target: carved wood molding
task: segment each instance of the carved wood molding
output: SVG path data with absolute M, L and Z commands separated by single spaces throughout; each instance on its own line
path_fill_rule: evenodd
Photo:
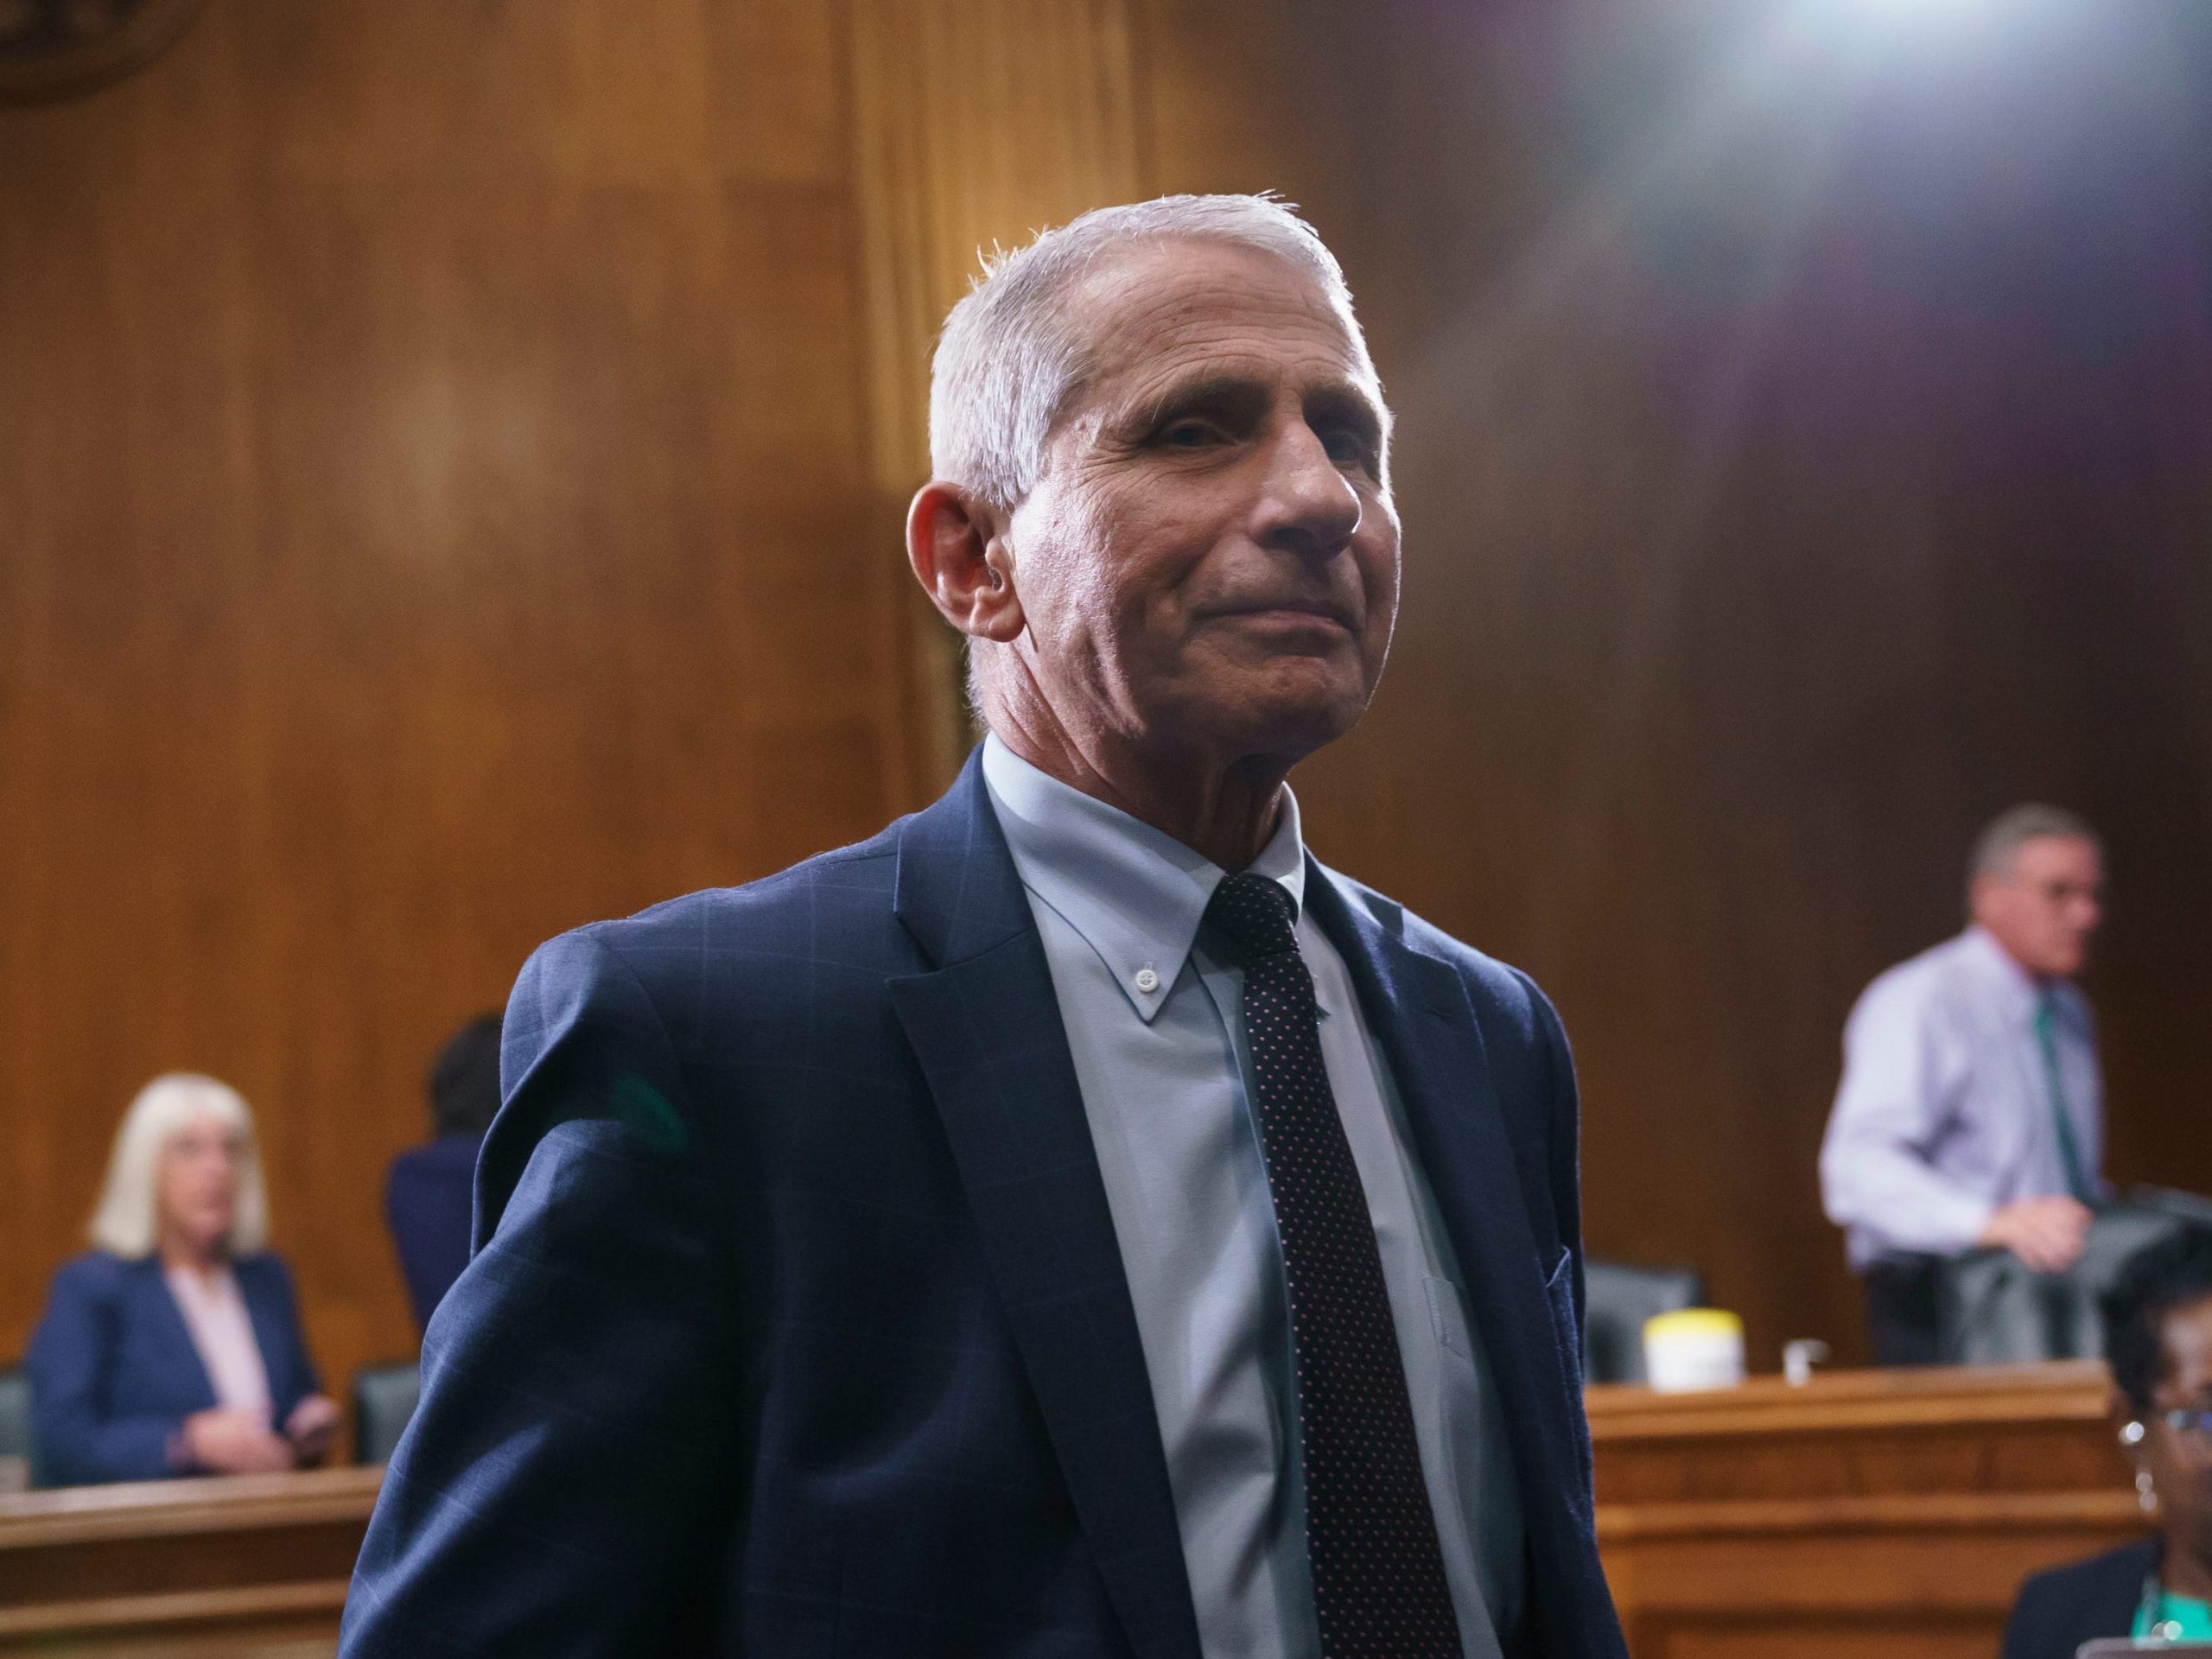
M 977 273 L 979 250 L 1026 241 L 1032 232 L 1092 208 L 1144 194 L 1147 171 L 1135 29 L 1126 0 L 1046 6 L 1014 0 L 947 6 L 927 0 L 850 0 L 853 103 L 874 397 L 870 454 L 878 481 L 903 493 L 926 474 L 928 359 L 941 319 Z
M 108 1540 L 245 1531 L 340 1521 L 366 1520 L 382 1484 L 384 1468 L 374 1465 L 261 1475 L 216 1476 L 44 1490 L 0 1499 L 0 1553 Z
M 978 250 L 1012 245 L 1090 208 L 1148 194 L 1150 129 L 1132 0 L 1085 0 L 1041 7 L 1025 0 L 976 0 L 954 6 L 927 0 L 849 0 L 848 33 L 867 347 L 869 472 L 888 518 L 928 475 L 927 412 L 930 357 L 941 320 L 978 271 Z M 948 781 L 970 738 L 959 690 L 958 641 L 915 592 L 907 605 L 908 686 L 921 715 L 916 728 L 934 788 Z
M 1789 1535 L 1834 1538 L 1868 1534 L 1914 1533 L 2002 1534 L 2094 1529 L 2121 1539 L 2143 1530 L 2143 1517 L 2132 1492 L 2117 1490 L 1986 1494 L 1969 1493 L 1844 1495 L 1806 1499 L 1710 1503 L 1599 1503 L 1594 1518 L 1601 1544 L 1621 1545 L 1645 1540 L 1748 1539 L 1772 1541 Z
M 1637 1441 L 1740 1434 L 2011 1422 L 2101 1422 L 2107 1411 L 2109 1375 L 2099 1362 L 2063 1362 L 2033 1366 L 1818 1374 L 1808 1386 L 1793 1388 L 1778 1377 L 1757 1377 L 1737 1388 L 1688 1394 L 1662 1394 L 1636 1385 L 1594 1385 L 1585 1396 L 1592 1434 L 1599 1441 Z
M 334 1641 L 350 1582 L 345 1578 L 296 1584 L 272 1584 L 143 1595 L 123 1594 L 0 1610 L 0 1654 L 19 1646 L 26 1651 L 82 1653 L 94 1638 L 162 1635 L 174 1640 L 216 1630 L 236 1635 L 259 1626 L 327 1628 Z

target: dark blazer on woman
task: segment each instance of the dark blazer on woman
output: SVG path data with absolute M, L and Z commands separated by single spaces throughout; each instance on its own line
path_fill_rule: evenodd
M 2152 1538 L 2032 1576 L 2022 1586 L 2005 1630 L 2001 1659 L 2072 1659 L 2080 1644 L 2094 1639 L 2126 1637 L 2131 1631 L 2146 1578 L 2158 1564 L 2160 1541 Z
M 418 1327 L 426 1328 L 431 1313 L 467 1264 L 469 1256 L 474 1171 L 483 1137 L 479 1132 L 441 1135 L 429 1143 L 401 1153 L 390 1168 L 386 1190 L 387 1217 Z
M 36 1461 L 42 1484 L 57 1485 L 150 1479 L 181 1473 L 168 1462 L 168 1446 L 187 1416 L 217 1406 L 213 1388 L 166 1281 L 158 1256 L 129 1260 L 92 1251 L 66 1262 L 53 1280 L 47 1308 L 27 1354 Z M 289 1272 L 277 1255 L 257 1253 L 232 1263 L 267 1374 L 275 1425 L 281 1426 L 300 1401 L 320 1386 L 302 1341 Z

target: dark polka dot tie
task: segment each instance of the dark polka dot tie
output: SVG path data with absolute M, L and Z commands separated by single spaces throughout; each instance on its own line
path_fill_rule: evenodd
M 1224 879 L 1205 912 L 1211 940 L 1244 972 L 1243 1014 L 1257 1091 L 1256 1113 L 1287 1273 L 1306 1496 L 1306 1532 L 1325 1659 L 1457 1659 L 1462 1649 L 1415 1437 L 1409 1400 L 1370 1211 L 1323 1064 L 1313 980 L 1294 941 L 1293 899 L 1278 882 L 1245 872 Z

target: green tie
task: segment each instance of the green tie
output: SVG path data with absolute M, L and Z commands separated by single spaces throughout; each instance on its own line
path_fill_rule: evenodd
M 2070 1195 L 2086 1205 L 2093 1202 L 2093 1193 L 2085 1174 L 2067 1103 L 2055 1036 L 2055 995 L 2047 988 L 2038 995 L 2034 1022 L 2036 1033 L 2044 1065 L 2057 1141 Z

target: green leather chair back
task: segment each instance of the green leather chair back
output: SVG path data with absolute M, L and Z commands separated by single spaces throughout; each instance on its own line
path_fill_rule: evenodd
M 36 1484 L 33 1470 L 33 1446 L 30 1420 L 30 1391 L 28 1374 L 19 1367 L 0 1368 L 0 1463 L 7 1466 L 0 1474 L 0 1490 Z
M 1701 1305 L 1706 1293 L 1702 1274 L 1694 1268 L 1647 1267 L 1592 1258 L 1585 1262 L 1586 1282 L 1584 1353 L 1586 1382 L 1640 1382 L 1646 1379 L 1642 1338 L 1644 1323 L 1656 1314 Z
M 353 1390 L 355 1421 L 355 1462 L 370 1465 L 388 1461 L 414 1411 L 419 1391 L 419 1364 L 412 1361 L 368 1368 L 354 1374 Z

